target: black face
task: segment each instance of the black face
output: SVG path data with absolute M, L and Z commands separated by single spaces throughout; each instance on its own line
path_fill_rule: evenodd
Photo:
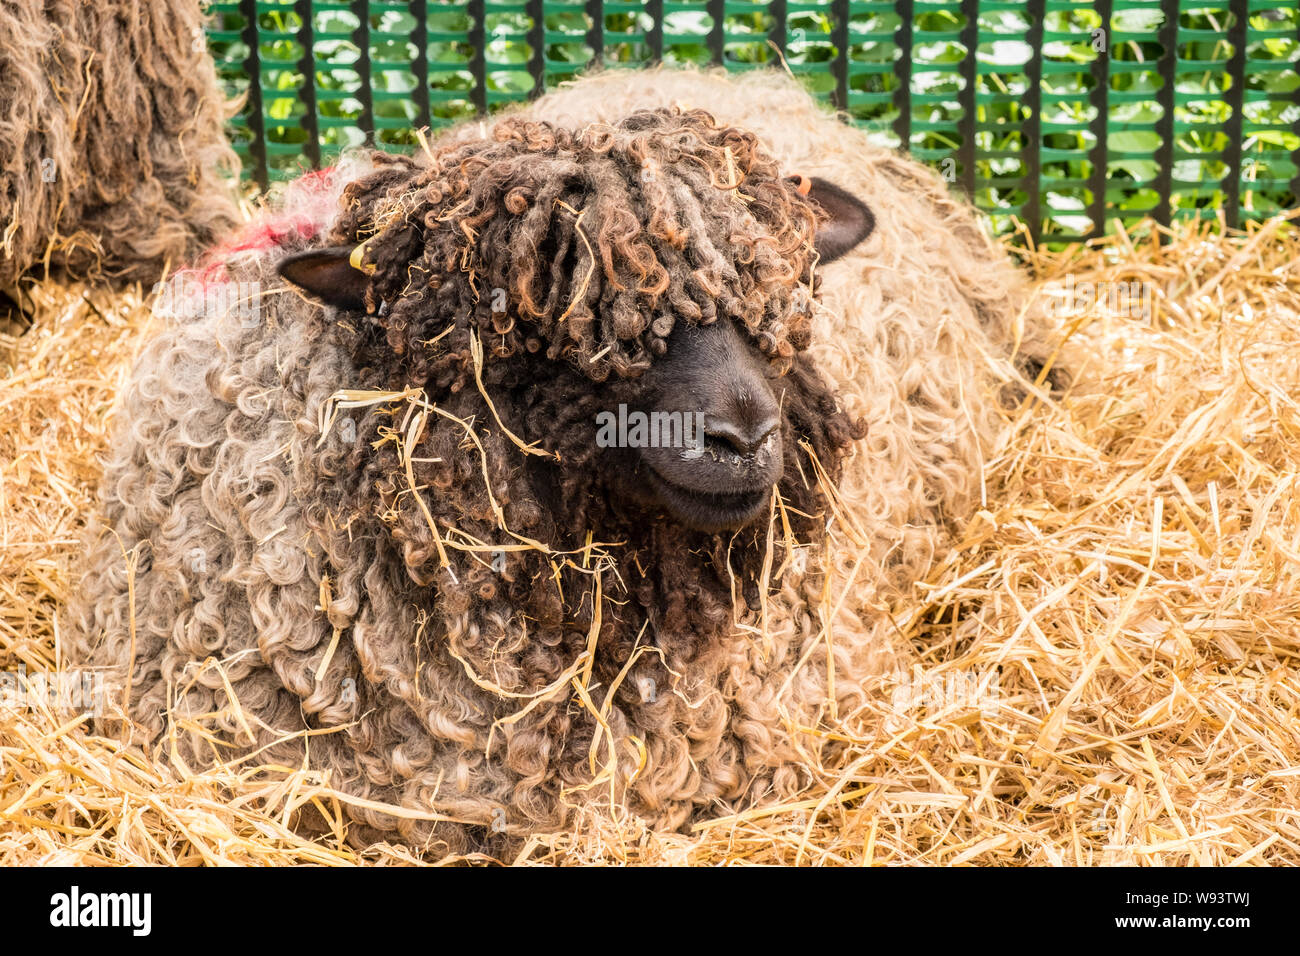
M 781 411 L 782 381 L 756 346 L 725 319 L 703 327 L 680 322 L 669 339 L 668 351 L 638 380 L 635 394 L 629 397 L 624 418 L 646 424 L 642 434 L 633 427 L 624 428 L 619 450 L 613 453 L 623 464 L 615 473 L 627 474 L 631 481 L 619 482 L 614 491 L 643 505 L 664 510 L 680 524 L 702 531 L 720 531 L 742 527 L 767 510 L 774 485 L 784 473 L 785 455 Z

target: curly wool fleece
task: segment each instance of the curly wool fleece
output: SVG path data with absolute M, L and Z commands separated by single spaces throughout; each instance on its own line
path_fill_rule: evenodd
M 131 688 L 131 717 L 190 763 L 257 751 L 257 761 L 318 768 L 348 799 L 354 840 L 393 836 L 446 853 L 512 845 L 528 833 L 568 826 L 576 806 L 613 802 L 661 829 L 803 791 L 831 738 L 794 729 L 819 726 L 829 705 L 849 714 L 865 705 L 892 638 L 871 605 L 921 572 L 944 542 L 949 516 L 970 506 L 997 420 L 990 384 L 1008 375 L 1016 302 L 971 215 L 925 169 L 873 147 L 778 77 L 739 79 L 662 73 L 590 80 L 542 99 L 527 113 L 584 128 L 594 119 L 615 120 L 635 107 L 705 102 L 724 125 L 760 127 L 774 105 L 780 115 L 768 136 L 784 171 L 822 174 L 871 202 L 881 229 L 862 249 L 827 268 L 808 352 L 870 432 L 843 462 L 841 493 L 870 540 L 871 564 L 820 630 L 822 580 L 821 548 L 798 549 L 767 596 L 762 641 L 753 639 L 755 616 L 732 599 L 729 543 L 662 524 L 641 528 L 620 524 L 572 485 L 568 514 L 548 516 L 529 498 L 525 462 L 465 376 L 434 383 L 436 403 L 460 425 L 389 406 L 358 412 L 353 441 L 328 417 L 337 389 L 381 384 L 368 347 L 324 310 L 277 288 L 264 297 L 265 321 L 250 324 L 238 310 L 216 310 L 170 328 L 148 345 L 126 395 L 84 584 L 70 611 L 70 657 L 109 665 Z M 530 547 L 502 551 L 503 565 L 474 557 L 473 541 L 503 542 L 493 507 L 557 553 L 590 530 L 598 542 L 625 539 L 633 561 L 611 544 L 596 568 L 605 600 L 592 602 L 592 571 L 581 553 L 546 565 Z M 448 530 L 449 569 L 435 564 L 432 545 L 398 547 L 395 533 L 428 508 Z M 228 279 L 274 284 L 275 254 L 243 252 L 227 267 Z M 570 381 L 532 412 L 555 421 L 590 410 Z M 799 424 L 833 469 L 848 439 L 842 430 L 817 438 L 818 421 Z M 403 436 L 419 451 L 414 483 L 395 474 L 391 447 Z M 504 387 L 525 351 L 486 367 L 487 391 Z M 763 558 L 758 536 L 735 547 L 749 571 Z M 450 135 L 444 148 L 485 136 L 476 126 Z M 832 412 L 809 374 L 810 407 Z M 284 237 L 276 252 L 293 251 L 313 239 Z M 357 175 L 355 170 L 335 173 L 330 191 Z M 569 603 L 556 603 L 555 579 L 568 588 Z M 403 808 L 397 815 L 358 801 L 377 801 Z M 472 440 L 461 425 L 478 421 Z
M 158 279 L 168 265 L 176 269 L 233 229 L 240 219 L 233 189 L 240 163 L 224 136 L 224 104 L 213 63 L 204 44 L 204 16 L 195 0 L 8 0 L 0 6 L 0 269 L 0 289 L 33 272 L 77 279 L 104 279 L 117 284 Z

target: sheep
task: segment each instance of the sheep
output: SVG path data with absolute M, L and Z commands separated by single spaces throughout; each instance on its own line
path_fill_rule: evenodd
M 107 670 L 143 740 L 193 766 L 238 758 L 322 770 L 345 804 L 354 843 L 396 838 L 438 853 L 505 852 L 599 804 L 662 830 L 807 790 L 812 756 L 833 742 L 794 731 L 816 725 L 826 705 L 861 708 L 888 647 L 870 603 L 921 573 L 976 495 L 996 427 L 996 381 L 1011 378 L 1018 299 L 971 213 L 916 164 L 874 147 L 780 78 L 661 74 L 590 78 L 507 117 L 454 130 L 412 158 L 375 153 L 303 179 L 268 218 L 177 280 L 174 301 L 200 304 L 147 344 L 124 399 L 103 486 L 103 512 L 89 531 L 85 578 L 69 608 L 68 656 Z M 832 652 L 810 613 L 826 573 L 816 556 L 835 508 L 853 508 L 871 545 L 870 596 L 840 610 Z M 703 416 L 703 437 L 690 447 L 596 441 L 599 420 L 625 410 Z M 791 131 L 753 132 L 773 105 L 786 112 Z M 213 289 L 241 289 L 240 308 Z
M 52 273 L 68 279 L 103 279 L 117 286 L 132 282 L 154 283 L 169 265 L 179 267 L 232 230 L 240 219 L 233 185 L 240 163 L 224 137 L 224 105 L 211 58 L 207 55 L 201 10 L 192 0 L 106 0 L 94 4 L 75 0 L 12 0 L 0 7 L 0 158 L 0 289 L 12 289 L 24 275 Z

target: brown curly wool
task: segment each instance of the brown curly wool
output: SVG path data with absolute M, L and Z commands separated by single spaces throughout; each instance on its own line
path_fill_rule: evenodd
M 811 207 L 785 184 L 773 160 L 759 152 L 756 137 L 733 127 L 718 128 L 706 113 L 641 112 L 612 125 L 594 125 L 577 132 L 515 118 L 498 124 L 489 139 L 456 144 L 435 156 L 428 167 L 385 156 L 385 171 L 344 191 L 350 209 L 333 229 L 336 241 L 365 243 L 365 265 L 376 272 L 371 293 L 392 305 L 384 321 L 390 346 L 419 366 L 423 353 L 414 343 L 440 330 L 431 327 L 447 315 L 477 314 L 476 328 L 500 358 L 527 347 L 529 338 L 547 343 L 547 358 L 568 358 L 594 380 L 643 371 L 661 353 L 678 318 L 706 324 L 724 316 L 742 324 L 766 353 L 787 359 L 809 343 L 812 234 L 816 225 Z M 525 324 L 516 324 L 514 311 L 492 311 L 486 295 L 494 287 L 506 290 Z M 427 376 L 454 359 L 444 358 L 411 370 Z
M 968 290 L 945 257 L 929 193 L 861 193 L 917 265 L 899 265 L 905 296 L 941 297 L 933 309 L 888 302 L 828 316 L 817 303 L 810 244 L 816 217 L 752 134 L 697 111 L 628 109 L 599 123 L 541 124 L 527 114 L 453 132 L 425 158 L 373 157 L 371 171 L 331 173 L 343 210 L 324 236 L 286 239 L 273 251 L 226 260 L 225 283 L 261 282 L 260 319 L 219 307 L 167 329 L 147 346 L 125 397 L 83 583 L 69 611 L 68 656 L 110 669 L 145 740 L 191 765 L 231 759 L 322 770 L 348 803 L 354 840 L 393 836 L 443 852 L 507 848 L 598 806 L 661 830 L 803 793 L 835 736 L 820 732 L 827 709 L 861 709 L 890 637 L 886 619 L 855 600 L 824 603 L 828 505 L 814 463 L 849 480 L 855 508 L 872 474 L 893 495 L 856 514 L 879 562 L 860 576 L 872 587 L 917 573 L 924 547 L 937 548 L 950 510 L 969 501 L 991 426 L 988 408 L 975 405 L 970 436 L 939 438 L 951 383 L 982 402 L 980 348 L 1005 363 L 1014 298 L 997 290 L 993 257 L 963 245 L 946 253 L 983 269 Z M 633 404 L 675 321 L 705 322 L 727 316 L 780 368 L 785 465 L 771 553 L 767 521 L 730 536 L 697 532 L 626 502 L 593 440 L 596 412 Z M 295 295 L 275 279 L 276 260 L 305 246 L 363 242 L 369 314 L 334 313 Z M 809 330 L 829 322 L 858 337 L 882 322 L 902 338 L 861 344 L 860 375 L 838 374 L 833 381 L 867 411 L 868 437 L 844 414 L 815 354 L 844 369 Z M 947 379 L 931 384 L 905 365 L 914 348 L 949 349 L 935 322 L 959 343 Z M 844 272 L 826 294 L 857 296 L 861 278 Z M 824 118 L 801 92 L 809 126 Z
M 157 280 L 168 263 L 176 269 L 232 228 L 239 219 L 232 186 L 239 162 L 223 136 L 224 103 L 204 41 L 204 18 L 195 0 L 7 0 L 0 10 L 0 287 L 11 286 L 29 272 L 124 282 Z

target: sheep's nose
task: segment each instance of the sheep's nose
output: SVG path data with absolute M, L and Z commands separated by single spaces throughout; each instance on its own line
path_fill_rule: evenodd
M 776 429 L 780 422 L 776 415 L 764 412 L 757 414 L 745 414 L 744 412 L 723 417 L 707 416 L 704 430 L 705 437 L 724 443 L 740 455 L 748 455 L 756 452 Z

